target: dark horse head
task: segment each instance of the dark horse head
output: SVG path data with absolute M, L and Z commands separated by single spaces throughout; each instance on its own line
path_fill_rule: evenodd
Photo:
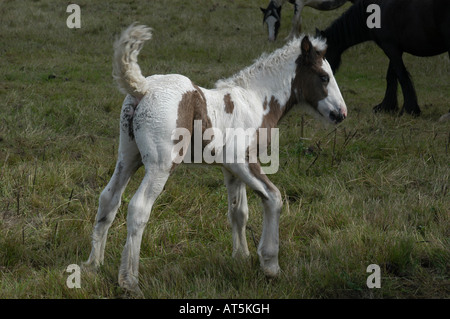
M 267 24 L 269 35 L 269 41 L 275 41 L 277 37 L 279 30 L 281 22 L 281 6 L 277 7 L 273 1 L 271 1 L 266 9 L 262 8 L 260 8 L 263 13 L 263 24 Z
M 326 58 L 330 65 L 334 73 L 338 70 L 341 63 L 341 56 L 343 52 L 353 45 L 370 40 L 368 32 L 369 29 L 366 26 L 366 21 L 368 13 L 365 12 L 365 7 L 362 1 L 358 1 L 343 13 L 338 19 L 334 20 L 329 27 L 322 31 L 316 30 L 316 37 L 326 38 L 327 46 Z

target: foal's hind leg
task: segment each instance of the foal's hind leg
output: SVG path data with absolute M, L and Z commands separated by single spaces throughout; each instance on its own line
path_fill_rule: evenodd
M 142 237 L 144 229 L 148 221 L 153 204 L 162 191 L 167 180 L 170 174 L 170 167 L 164 167 L 164 165 L 144 163 L 146 167 L 146 172 L 143 180 L 140 186 L 128 205 L 127 228 L 127 238 L 125 246 L 122 253 L 121 264 L 119 271 L 119 285 L 123 288 L 132 292 L 139 292 L 138 281 L 139 256 Z
M 222 169 L 228 193 L 228 216 L 232 229 L 233 251 L 233 257 L 243 256 L 245 257 L 249 256 L 249 252 L 246 237 L 246 226 L 248 218 L 248 209 L 245 183 L 228 171 L 228 170 L 224 168 Z
M 95 268 L 103 263 L 105 246 L 107 237 L 107 233 L 115 217 L 121 202 L 121 197 L 125 188 L 131 177 L 141 165 L 141 158 L 135 142 L 131 140 L 126 136 L 121 135 L 121 139 L 119 149 L 119 154 L 115 170 L 111 179 L 108 184 L 102 192 L 99 199 L 99 205 L 97 213 L 96 220 L 92 237 L 92 249 L 88 261 L 83 266 Z
M 246 163 L 244 164 L 224 164 L 224 166 L 243 181 L 251 188 L 255 191 L 262 201 L 264 210 L 263 215 L 263 229 L 260 241 L 258 247 L 258 254 L 261 265 L 265 274 L 270 277 L 274 277 L 278 275 L 280 269 L 278 263 L 279 241 L 279 219 L 282 207 L 282 200 L 280 192 L 261 170 L 259 163 Z

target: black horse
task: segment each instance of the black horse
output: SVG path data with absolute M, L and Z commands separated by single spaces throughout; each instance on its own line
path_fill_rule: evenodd
M 402 56 L 404 52 L 420 57 L 432 56 L 448 52 L 450 57 L 450 0 L 359 0 L 346 11 L 341 17 L 336 20 L 324 31 L 320 32 L 323 37 L 327 38 L 328 47 L 326 57 L 334 72 L 339 68 L 342 53 L 351 46 L 370 40 L 374 41 L 384 52 L 390 60 L 386 78 L 387 84 L 385 96 L 382 102 L 374 107 L 375 112 L 381 111 L 398 112 L 397 91 L 398 82 L 400 82 L 404 98 L 404 105 L 399 114 L 406 112 L 413 115 L 420 115 L 420 109 L 418 105 L 416 93 L 412 82 L 403 62 Z M 372 4 L 377 4 L 380 9 L 380 28 L 369 28 L 367 21 L 374 12 L 366 8 Z

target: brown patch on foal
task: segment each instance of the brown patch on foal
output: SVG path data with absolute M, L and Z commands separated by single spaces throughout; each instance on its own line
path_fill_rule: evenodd
M 284 114 L 285 107 L 282 107 L 274 96 L 271 96 L 271 98 L 269 102 L 267 102 L 267 96 L 263 104 L 263 109 L 267 111 L 267 107 L 269 107 L 269 112 L 265 115 L 264 115 L 262 123 L 260 127 L 270 129 L 276 127 L 278 122 Z
M 268 113 L 263 116 L 262 122 L 260 126 L 256 131 L 256 140 L 258 143 L 257 148 L 258 146 L 257 153 L 259 157 L 259 129 L 260 128 L 267 128 L 267 140 L 266 145 L 269 145 L 271 141 L 271 134 L 270 130 L 276 127 L 279 121 L 285 113 L 286 109 L 286 106 L 281 107 L 281 106 L 275 97 L 272 95 L 270 101 L 268 102 L 266 97 L 263 103 L 263 108 L 265 112 L 269 108 Z M 255 147 L 255 145 L 251 146 Z
M 329 76 L 322 68 L 325 51 L 317 51 L 312 45 L 308 38 L 306 37 L 302 40 L 301 47 L 301 54 L 296 61 L 297 65 L 295 76 L 291 86 L 291 96 L 288 102 L 288 105 L 298 103 L 300 99 L 303 99 L 317 110 L 318 102 L 328 96 L 327 82 L 325 86 L 321 81 L 321 76 Z
M 232 114 L 234 109 L 234 103 L 231 99 L 231 95 L 229 93 L 224 96 L 225 110 L 225 112 L 229 114 Z
M 266 112 L 268 107 L 269 109 L 268 113 L 264 115 L 263 120 L 259 128 L 263 128 L 267 129 L 267 140 L 266 145 L 268 146 L 271 141 L 271 134 L 270 130 L 276 127 L 279 121 L 285 113 L 286 106 L 282 107 L 275 97 L 271 95 L 270 101 L 267 101 L 267 96 L 263 103 L 263 108 Z M 264 184 L 268 191 L 272 192 L 276 191 L 276 188 L 266 175 L 262 172 L 260 162 L 248 162 L 250 173 Z M 255 146 L 256 147 L 256 151 L 259 157 L 259 144 L 260 140 L 259 131 L 258 129 L 256 132 L 256 137 L 254 140 L 257 144 L 250 145 L 247 149 L 247 160 L 249 160 L 249 153 L 254 151 Z M 268 199 L 261 192 L 256 191 L 257 195 L 263 199 Z
M 211 121 L 207 113 L 206 99 L 201 89 L 197 86 L 193 85 L 195 89 L 184 93 L 178 107 L 177 120 L 176 124 L 177 128 L 186 128 L 193 135 L 194 120 L 202 120 L 202 134 L 208 128 L 212 127 Z M 179 141 L 175 141 L 176 144 Z
M 212 127 L 211 121 L 207 113 L 206 99 L 202 90 L 198 86 L 193 84 L 194 89 L 183 94 L 178 106 L 177 119 L 176 124 L 177 128 L 184 128 L 189 131 L 191 138 L 190 145 L 191 143 L 191 162 L 193 162 L 194 158 L 193 150 L 195 149 L 194 144 L 194 121 L 201 120 L 202 127 L 201 131 L 202 137 L 205 130 Z M 202 150 L 209 142 L 202 139 Z M 181 140 L 179 139 L 172 141 L 177 145 Z M 179 156 L 183 156 L 181 148 Z M 177 166 L 174 163 L 172 170 Z

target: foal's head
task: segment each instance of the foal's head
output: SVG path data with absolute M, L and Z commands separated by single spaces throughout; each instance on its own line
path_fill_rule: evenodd
M 281 20 L 281 6 L 277 7 L 275 5 L 273 1 L 271 1 L 266 9 L 262 8 L 260 8 L 263 13 L 263 24 L 267 24 L 268 32 L 269 36 L 268 37 L 269 41 L 275 41 L 277 37 L 279 31 Z
M 326 49 L 324 43 L 320 43 L 314 46 L 306 35 L 302 40 L 301 45 L 301 54 L 296 61 L 296 75 L 293 81 L 292 87 L 293 93 L 296 98 L 297 102 L 304 101 L 308 104 L 315 113 L 333 123 L 338 123 L 345 119 L 347 115 L 347 108 L 338 86 L 332 72 L 330 65 L 324 57 Z

